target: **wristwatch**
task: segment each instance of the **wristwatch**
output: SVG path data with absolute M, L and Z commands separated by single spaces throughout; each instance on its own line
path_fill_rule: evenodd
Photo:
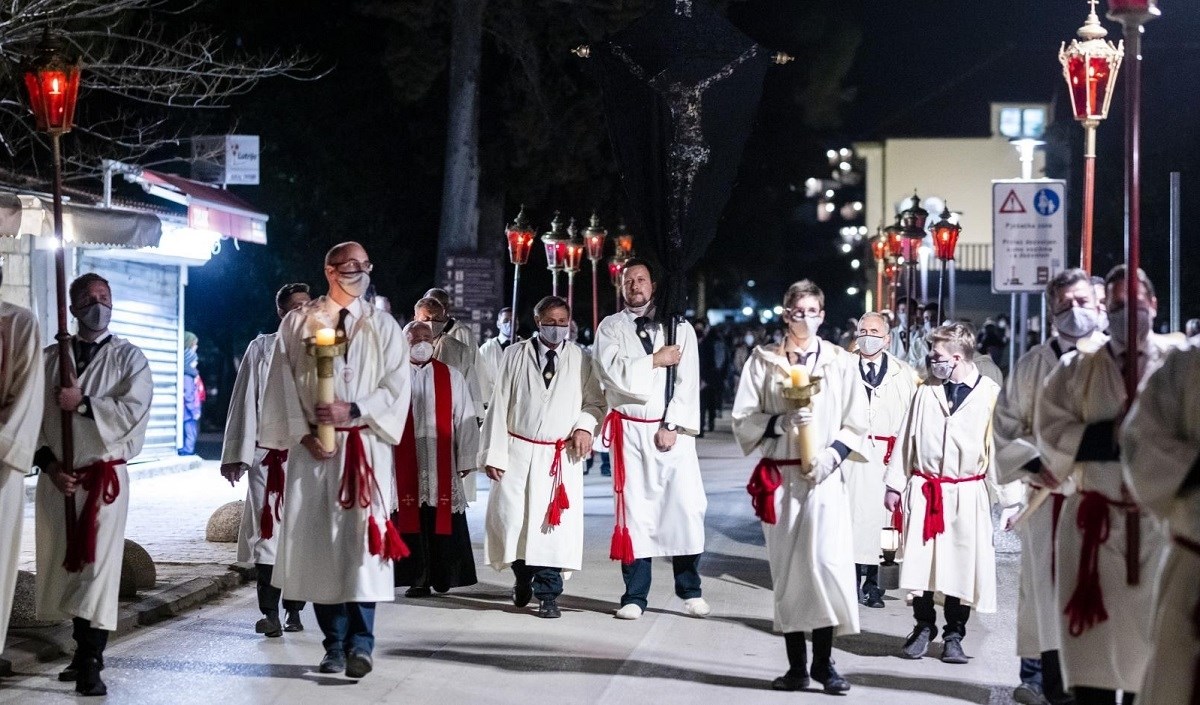
M 88 397 L 84 396 L 75 410 L 77 414 L 84 415 L 88 414 L 90 409 Z
M 673 423 L 668 422 L 663 425 L 664 429 L 670 432 L 677 432 L 677 425 Z

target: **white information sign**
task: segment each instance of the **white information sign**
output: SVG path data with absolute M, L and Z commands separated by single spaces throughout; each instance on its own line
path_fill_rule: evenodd
M 224 135 L 222 136 L 199 136 L 192 139 L 193 155 L 192 178 L 203 183 L 254 185 L 259 184 L 260 168 L 260 141 L 258 135 Z
M 992 292 L 1000 294 L 1042 292 L 1052 276 L 1064 268 L 1066 257 L 1066 189 L 1064 180 L 993 180 L 993 247 Z

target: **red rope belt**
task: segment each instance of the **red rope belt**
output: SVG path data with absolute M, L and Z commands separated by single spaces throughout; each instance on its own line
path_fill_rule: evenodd
M 532 439 L 509 431 L 509 435 L 515 438 L 535 445 L 548 446 L 554 446 L 554 454 L 549 474 L 552 478 L 551 499 L 548 506 L 544 522 L 549 526 L 560 526 L 562 513 L 570 507 L 565 488 L 562 482 L 562 454 L 567 441 L 563 439 L 553 441 Z
M 756 516 L 765 524 L 776 524 L 777 518 L 774 502 L 775 491 L 782 485 L 782 474 L 780 468 L 784 466 L 802 466 L 802 459 L 775 459 L 762 457 L 754 469 L 746 489 L 751 496 L 751 500 Z
M 369 427 L 365 426 L 335 427 L 336 432 L 346 432 L 345 456 L 338 500 L 339 506 L 343 509 L 359 508 L 368 509 L 368 531 L 367 535 L 368 551 L 371 555 L 393 560 L 399 560 L 411 554 L 390 518 L 385 520 L 384 530 L 380 529 L 374 515 L 370 511 L 373 495 L 378 494 L 383 504 L 383 498 L 367 456 L 362 431 Z
M 267 469 L 266 486 L 264 496 L 264 501 L 260 516 L 260 534 L 263 539 L 271 539 L 274 534 L 274 522 L 281 520 L 281 508 L 285 484 L 285 473 L 284 466 L 288 458 L 288 450 L 269 449 L 261 463 Z M 275 498 L 273 505 L 271 499 L 273 494 Z
M 956 484 L 984 480 L 985 474 L 961 477 L 949 477 L 933 475 L 914 469 L 911 474 L 922 478 L 926 481 L 921 488 L 926 501 L 926 509 L 923 528 L 923 542 L 927 542 L 945 531 L 945 521 L 942 484 Z
M 1063 612 L 1067 616 L 1070 636 L 1077 637 L 1094 626 L 1107 620 L 1108 614 L 1105 607 L 1099 572 L 1099 554 L 1101 546 L 1108 540 L 1110 532 L 1109 507 L 1128 508 L 1130 503 L 1114 501 L 1097 492 L 1080 491 L 1081 499 L 1076 518 L 1076 526 L 1082 534 L 1081 554 L 1077 574 L 1076 586 Z
M 1190 705 L 1200 705 L 1200 659 L 1197 660 L 1194 671 Z M 1173 540 L 1176 545 L 1200 557 L 1200 543 L 1179 535 L 1174 535 Z M 1194 634 L 1196 638 L 1200 640 L 1200 601 L 1198 601 L 1192 615 Z
M 613 482 L 615 506 L 615 524 L 610 549 L 610 559 L 619 560 L 624 564 L 632 564 L 635 559 L 631 536 L 628 529 L 626 513 L 626 502 L 624 494 L 626 475 L 623 422 L 655 424 L 661 423 L 662 419 L 646 419 L 635 417 L 613 410 L 606 416 L 601 433 L 601 439 L 604 447 L 610 448 L 612 456 Z
M 897 436 L 870 436 L 871 439 L 886 442 L 886 447 L 883 462 L 886 466 L 889 463 L 895 449 L 898 440 Z
M 100 503 L 112 504 L 120 494 L 119 477 L 116 472 L 117 467 L 126 464 L 122 458 L 104 461 L 98 461 L 75 470 L 80 479 L 80 487 L 87 492 L 81 514 L 72 532 L 67 533 L 67 546 L 63 567 L 69 572 L 81 572 L 86 565 L 95 563 L 98 537 L 98 523 Z

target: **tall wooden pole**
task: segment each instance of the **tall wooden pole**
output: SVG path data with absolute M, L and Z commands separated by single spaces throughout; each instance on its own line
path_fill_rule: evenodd
M 54 231 L 56 240 L 55 269 L 57 300 L 57 328 L 56 339 L 58 347 L 59 387 L 74 386 L 75 374 L 67 315 L 69 305 L 66 276 L 65 250 L 66 246 L 63 233 L 61 135 L 51 132 L 54 177 L 53 190 Z M 73 473 L 74 467 L 73 419 L 74 411 L 60 409 L 62 450 L 60 461 L 60 472 Z M 64 516 L 68 536 L 74 536 L 76 523 L 76 511 L 74 495 L 64 496 Z
M 1083 218 L 1081 238 L 1081 267 L 1088 275 L 1092 273 L 1093 227 L 1094 219 L 1096 142 L 1097 122 L 1093 120 L 1088 120 L 1083 123 L 1085 130 L 1085 155 L 1083 213 Z

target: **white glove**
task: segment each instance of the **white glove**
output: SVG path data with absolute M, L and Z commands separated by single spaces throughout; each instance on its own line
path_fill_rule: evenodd
M 814 415 L 812 409 L 808 407 L 802 407 L 787 415 L 785 424 L 789 428 L 800 428 L 812 424 L 814 420 Z
M 841 462 L 841 457 L 839 453 L 831 447 L 828 447 L 823 450 L 814 458 L 812 468 L 810 472 L 806 474 L 806 478 L 815 485 L 821 483 L 835 471 Z

